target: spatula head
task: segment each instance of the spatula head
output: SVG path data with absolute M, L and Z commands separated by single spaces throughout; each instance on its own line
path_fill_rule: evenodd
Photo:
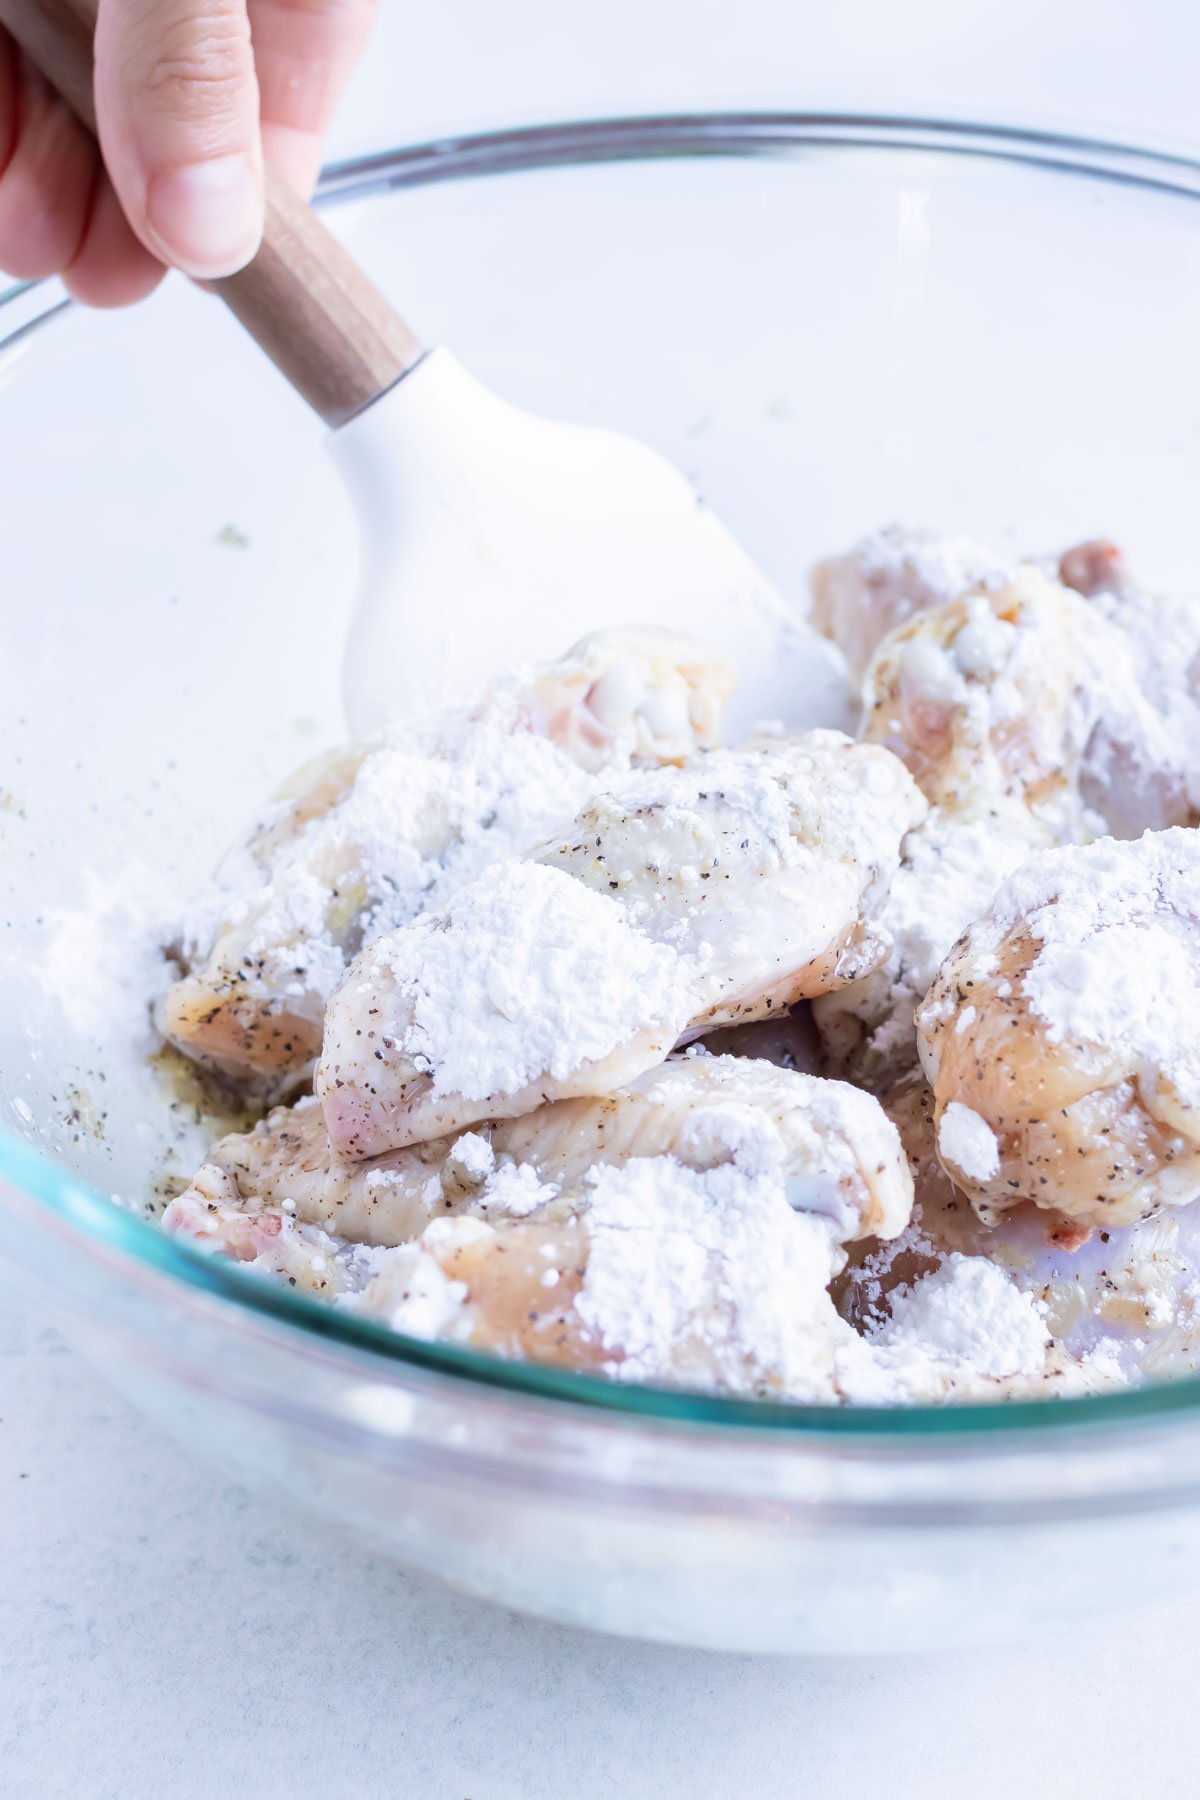
M 520 660 L 550 658 L 598 627 L 637 623 L 686 632 L 727 655 L 739 679 L 728 727 L 734 737 L 764 719 L 845 726 L 852 712 L 852 697 L 838 656 L 783 600 L 684 477 L 656 452 L 621 434 L 538 418 L 492 395 L 439 348 L 378 402 L 336 434 L 332 443 L 360 516 L 364 559 L 360 600 L 347 648 L 345 686 L 350 727 L 363 736 L 392 720 L 475 695 L 496 670 Z

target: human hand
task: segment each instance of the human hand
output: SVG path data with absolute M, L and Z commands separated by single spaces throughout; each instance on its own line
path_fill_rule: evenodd
M 376 0 L 100 0 L 95 39 L 95 97 L 100 146 L 0 28 L 0 267 L 21 280 L 59 274 L 77 299 L 99 306 L 123 305 L 147 296 L 170 265 L 207 279 L 231 274 L 251 259 L 262 235 L 262 159 L 306 196 L 315 181 L 332 112 L 367 38 Z

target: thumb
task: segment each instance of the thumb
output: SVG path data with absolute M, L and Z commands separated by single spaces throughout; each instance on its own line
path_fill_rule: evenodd
M 120 202 L 135 233 L 156 257 L 198 278 L 218 278 L 245 266 L 259 246 L 263 220 L 262 171 L 258 93 L 245 0 L 100 0 L 95 41 L 97 118 L 102 152 Z

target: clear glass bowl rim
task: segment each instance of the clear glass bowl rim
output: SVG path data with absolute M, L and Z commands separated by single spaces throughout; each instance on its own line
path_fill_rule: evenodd
M 438 1374 L 465 1383 L 642 1419 L 685 1422 L 691 1426 L 870 1439 L 968 1441 L 1001 1434 L 1120 1424 L 1200 1413 L 1200 1376 L 1184 1377 L 1119 1394 L 1005 1403 L 971 1402 L 903 1408 L 835 1407 L 736 1399 L 622 1383 L 412 1339 L 271 1284 L 237 1265 L 197 1252 L 100 1194 L 9 1133 L 0 1130 L 0 1177 L 47 1209 L 84 1250 L 88 1242 L 217 1299 L 349 1351 Z M 820 149 L 918 151 L 1011 163 L 1200 201 L 1200 161 L 1187 155 L 1052 131 L 915 116 L 824 112 L 719 112 L 620 117 L 526 126 L 409 145 L 331 165 L 322 173 L 317 202 L 336 204 L 387 189 L 576 164 L 668 157 L 757 157 Z M 0 352 L 48 326 L 72 305 L 57 283 L 16 284 L 0 294 Z

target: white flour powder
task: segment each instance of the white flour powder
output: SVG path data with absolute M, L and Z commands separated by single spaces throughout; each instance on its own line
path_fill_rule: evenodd
M 686 1011 L 687 970 L 673 950 L 630 928 L 618 907 L 564 873 L 538 864 L 512 863 L 492 869 L 450 902 L 443 914 L 419 920 L 405 932 L 402 994 L 411 998 L 412 1011 L 403 1046 L 417 1065 L 432 1071 L 436 1090 L 478 1100 L 499 1092 L 516 1092 L 544 1074 L 562 1079 L 583 1062 L 600 1059 L 658 1020 Z M 379 966 L 388 966 L 389 939 L 378 947 Z
M 249 925 L 241 950 L 261 967 L 269 983 L 287 993 L 309 988 L 327 997 L 345 970 L 347 937 L 353 947 L 430 909 L 493 862 L 528 848 L 573 816 L 602 781 L 629 766 L 626 760 L 589 773 L 548 738 L 531 730 L 520 704 L 527 678 L 514 674 L 496 682 L 482 711 L 452 713 L 416 728 L 395 726 L 365 755 L 344 794 L 326 811 L 276 840 L 265 870 L 255 859 L 254 845 L 227 858 L 218 882 L 193 910 L 185 935 L 188 953 L 201 962 L 221 923 Z M 262 831 L 288 811 L 283 803 L 259 823 Z
M 1163 1075 L 1187 1105 L 1200 1104 L 1200 831 L 1177 828 L 1128 842 L 1105 839 L 1086 847 L 1073 847 L 1036 855 L 1003 884 L 988 915 L 972 934 L 972 947 L 985 955 L 1021 923 L 1040 946 L 1022 989 L 1055 1040 L 1097 1047 L 1147 1078 Z
M 398 1085 L 481 1103 L 563 1081 L 643 1037 L 653 1060 L 731 984 L 739 1005 L 761 1000 L 810 925 L 816 957 L 870 914 L 874 955 L 880 906 L 890 959 L 818 1010 L 830 1045 L 837 1020 L 890 1071 L 913 1063 L 913 1013 L 958 934 L 969 926 L 982 969 L 1016 929 L 1037 946 L 1022 992 L 1053 1042 L 1092 1048 L 1173 1103 L 1200 1107 L 1200 834 L 1192 829 L 1044 852 L 1045 840 L 1191 819 L 1200 791 L 1197 610 L 1142 597 L 1130 586 L 1086 600 L 1027 568 L 1007 572 L 969 541 L 887 530 L 822 568 L 816 609 L 857 667 L 885 633 L 920 610 L 957 600 L 951 634 L 911 627 L 898 651 L 894 731 L 951 718 L 955 756 L 931 813 L 905 796 L 896 759 L 827 733 L 690 756 L 685 767 L 632 772 L 628 746 L 612 755 L 603 734 L 578 761 L 532 728 L 527 675 L 497 682 L 486 704 L 347 757 L 325 807 L 301 824 L 282 802 L 197 916 L 191 940 L 200 951 L 219 925 L 245 925 L 247 952 L 284 991 L 329 995 L 364 938 L 370 946 L 356 967 L 364 1009 L 400 998 L 390 1036 L 368 1010 L 350 1020 L 348 1053 L 368 1094 L 405 1060 Z M 900 1156 L 874 1100 L 829 1082 L 811 1104 L 811 1130 L 830 1153 L 791 1173 L 780 1123 L 731 1087 L 680 1127 L 674 1151 L 610 1162 L 558 1185 L 492 1148 L 482 1106 L 441 1127 L 476 1119 L 447 1153 L 443 1171 L 474 1215 L 434 1219 L 416 1244 L 369 1251 L 283 1220 L 266 1265 L 289 1278 L 307 1256 L 316 1287 L 422 1337 L 466 1338 L 486 1326 L 487 1282 L 449 1280 L 438 1258 L 471 1241 L 503 1251 L 505 1231 L 542 1248 L 530 1282 L 553 1294 L 614 1376 L 803 1400 L 879 1404 L 1024 1391 L 1055 1374 L 1049 1321 L 1062 1296 L 991 1254 L 943 1253 L 932 1272 L 899 1279 L 864 1335 L 839 1315 L 828 1291 L 864 1218 L 844 1200 L 859 1172 Z M 1103 1232 L 1070 1272 L 1089 1271 L 1089 1317 L 1140 1307 L 1146 1328 L 1165 1329 L 1200 1299 L 1187 1257 L 1149 1220 L 1138 1243 L 1162 1290 L 1128 1274 L 1129 1248 Z M 1000 1172 L 1000 1145 L 984 1117 L 955 1099 L 938 1120 L 936 1180 L 986 1183 Z M 60 920 L 46 975 L 79 1025 L 96 997 L 71 981 L 80 963 L 107 961 L 101 909 L 90 928 Z M 690 720 L 679 694 L 646 717 L 693 749 Z M 592 725 L 631 708 L 620 667 L 592 706 Z M 920 1270 L 941 1253 L 913 1227 L 899 1256 Z M 530 857 L 570 824 L 571 844 Z M 246 1227 L 235 1187 L 229 1206 L 234 1230 Z M 571 1263 L 553 1247 L 568 1219 Z M 119 1014 L 127 998 L 117 985 L 103 1003 Z M 761 900 L 781 870 L 775 914 Z
M 965 1177 L 987 1182 L 998 1173 L 1000 1165 L 999 1147 L 994 1134 L 984 1119 L 960 1102 L 953 1101 L 945 1109 L 938 1127 L 938 1148 L 942 1162 Z
M 826 1223 L 791 1210 L 778 1184 L 747 1176 L 733 1164 L 698 1173 L 666 1157 L 596 1171 L 585 1215 L 589 1238 L 588 1269 L 575 1309 L 584 1324 L 614 1356 L 610 1371 L 624 1379 L 691 1378 L 705 1385 L 756 1386 L 816 1399 L 833 1399 L 832 1351 L 842 1328 L 825 1291 L 836 1264 L 835 1244 Z
M 1034 1300 L 1015 1286 L 1006 1272 L 984 1258 L 952 1254 L 937 1269 L 894 1297 L 890 1320 L 849 1357 L 843 1375 L 850 1398 L 890 1404 L 944 1391 L 978 1392 L 981 1386 L 1017 1380 L 1035 1381 L 1045 1367 L 1050 1335 Z

